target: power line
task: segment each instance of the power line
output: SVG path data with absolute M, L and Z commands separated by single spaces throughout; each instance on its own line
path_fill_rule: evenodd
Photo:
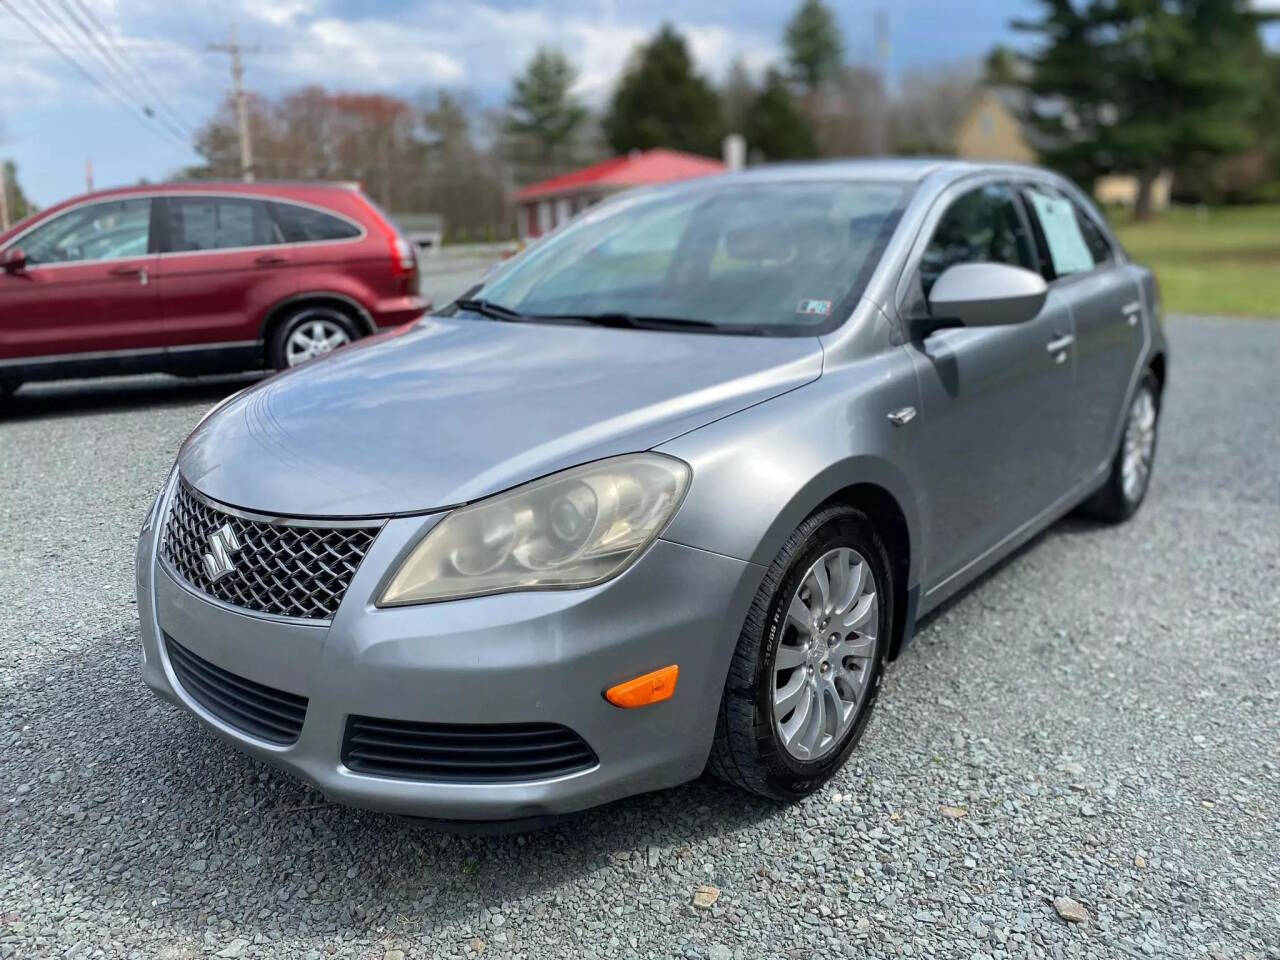
M 167 112 L 172 123 L 188 139 L 192 138 L 184 117 L 171 107 L 146 70 L 140 67 L 120 45 L 112 32 L 108 30 L 89 6 L 82 0 L 62 0 L 63 5 L 83 32 L 102 50 L 104 57 L 109 58 L 138 81 L 140 88 L 147 93 L 156 105 Z M 81 11 L 89 26 L 75 14 L 72 4 Z M 104 37 L 107 44 L 101 43 Z
M 138 108 L 114 88 L 106 84 L 66 51 L 11 0 L 0 0 L 0 4 L 5 7 L 38 38 L 48 47 L 53 50 L 88 81 L 106 92 L 132 115 Z M 148 129 L 161 131 L 187 150 L 191 149 L 190 143 L 175 134 L 166 127 L 144 124 Z M 145 111 L 139 111 L 145 117 Z
M 57 27 L 65 37 L 74 42 L 79 39 L 74 27 L 78 28 L 99 48 L 90 52 L 98 54 L 94 65 L 105 66 L 108 79 L 114 81 L 118 91 L 122 91 L 129 100 L 139 100 L 143 114 L 166 128 L 173 135 L 185 141 L 191 140 L 189 134 L 180 124 L 176 124 L 165 117 L 157 115 L 148 102 L 150 98 L 121 71 L 104 51 L 93 35 L 70 9 L 65 10 L 65 20 L 52 5 L 51 0 L 31 0 L 45 15 L 48 21 Z

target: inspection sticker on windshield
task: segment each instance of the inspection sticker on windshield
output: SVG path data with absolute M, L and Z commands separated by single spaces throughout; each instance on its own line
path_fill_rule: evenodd
M 806 315 L 827 316 L 830 314 L 832 307 L 832 302 L 828 300 L 821 300 L 810 299 L 800 301 L 797 310 L 798 314 Z

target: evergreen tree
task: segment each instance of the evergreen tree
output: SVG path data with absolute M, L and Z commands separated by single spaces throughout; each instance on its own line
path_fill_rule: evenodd
M 603 125 L 604 134 L 611 148 L 620 154 L 636 149 L 666 147 L 714 156 L 719 154 L 723 131 L 719 98 L 706 79 L 697 73 L 684 40 L 670 24 L 664 24 L 650 42 L 636 52 L 614 91 Z
M 784 39 L 791 76 L 807 94 L 813 94 L 826 82 L 836 77 L 842 64 L 844 48 L 843 38 L 834 14 L 821 0 L 804 0 L 785 28 Z
M 1259 35 L 1259 20 L 1248 0 L 1091 0 L 1079 5 L 1067 0 L 1041 0 L 1044 15 L 1035 22 L 1015 22 L 1014 27 L 1038 35 L 1038 51 L 1031 59 L 1030 91 L 1042 100 L 1032 117 L 1049 143 L 1043 159 L 1085 184 L 1109 170 L 1135 174 L 1140 185 L 1135 214 L 1140 219 L 1150 215 L 1151 187 L 1162 169 L 1191 169 L 1248 147 L 1256 136 L 1253 121 L 1267 81 L 1266 61 Z
M 776 68 L 769 68 L 763 87 L 754 101 L 743 132 L 751 149 L 760 151 L 767 161 L 810 158 L 817 154 L 817 147 L 813 128 L 809 119 L 797 106 L 784 77 Z
M 521 76 L 515 79 L 513 92 L 508 102 L 509 114 L 507 128 L 508 134 L 528 140 L 540 161 L 549 162 L 564 152 L 587 117 L 587 111 L 571 93 L 578 72 L 561 51 L 543 48 L 538 50 Z

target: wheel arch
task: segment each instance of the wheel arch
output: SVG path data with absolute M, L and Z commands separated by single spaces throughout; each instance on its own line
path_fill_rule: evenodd
M 268 310 L 261 327 L 264 363 L 269 366 L 269 355 L 271 339 L 278 326 L 287 316 L 300 307 L 318 305 L 326 305 L 339 309 L 353 320 L 364 337 L 376 333 L 377 329 L 368 311 L 356 300 L 346 295 L 332 291 L 310 291 L 291 295 L 277 302 Z
M 889 551 L 895 599 L 893 632 L 889 657 L 895 660 L 911 639 L 918 602 L 920 571 L 920 521 L 912 488 L 898 468 L 878 457 L 854 457 L 832 465 L 803 486 L 777 515 L 750 560 L 766 566 L 772 562 L 788 536 L 812 513 L 832 503 L 842 503 L 859 509 L 868 516 Z
M 1151 356 L 1148 363 L 1148 367 L 1156 379 L 1161 396 L 1163 394 L 1166 383 L 1166 379 L 1167 363 L 1164 351 L 1158 351 Z

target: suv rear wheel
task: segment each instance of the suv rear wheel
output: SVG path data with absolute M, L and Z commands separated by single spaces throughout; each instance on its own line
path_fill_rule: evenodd
M 323 303 L 298 307 L 288 314 L 276 327 L 269 346 L 269 360 L 275 369 L 282 370 L 326 354 L 357 339 L 361 335 L 348 314 L 338 308 Z

